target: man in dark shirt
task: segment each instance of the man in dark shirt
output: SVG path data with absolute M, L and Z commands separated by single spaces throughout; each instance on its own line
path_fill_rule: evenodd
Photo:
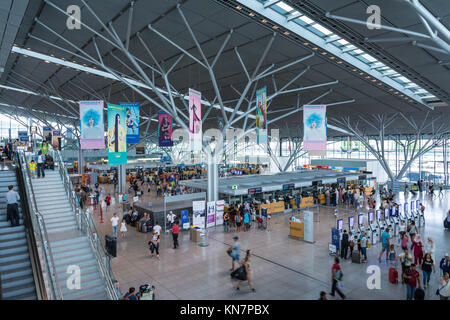
M 344 230 L 343 233 L 341 243 L 341 258 L 346 259 L 347 259 L 348 246 L 349 242 L 349 237 L 346 230 Z
M 410 268 L 406 269 L 404 274 L 403 277 L 405 278 L 407 290 L 407 300 L 413 300 L 415 291 L 417 286 L 418 285 L 420 289 L 422 289 L 420 279 L 420 275 L 418 271 L 416 270 L 416 266 L 415 264 L 411 264 Z

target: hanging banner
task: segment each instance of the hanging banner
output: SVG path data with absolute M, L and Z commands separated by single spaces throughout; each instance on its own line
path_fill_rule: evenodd
M 172 134 L 172 116 L 163 112 L 159 112 L 158 117 L 158 126 L 159 146 L 162 147 L 172 147 L 173 145 Z
M 190 141 L 191 151 L 202 151 L 202 124 L 201 99 L 201 93 L 192 89 L 189 89 L 189 121 Z
M 256 102 L 257 106 L 256 121 L 256 126 L 257 144 L 267 144 L 267 88 L 265 87 L 256 92 Z
M 221 225 L 223 224 L 223 220 L 225 201 L 223 200 L 218 200 L 220 201 L 216 201 L 216 225 Z
M 127 163 L 126 125 L 126 108 L 123 106 L 108 104 L 107 107 L 108 131 L 107 137 L 108 145 L 108 165 L 119 165 Z
M 127 144 L 139 144 L 139 110 L 140 106 L 139 103 L 120 103 L 120 106 L 124 106 L 126 113 L 126 122 L 127 134 L 126 138 Z
M 81 136 L 80 141 L 81 145 L 81 149 L 105 149 L 104 132 L 104 109 L 103 111 L 104 101 L 79 101 L 80 111 L 80 122 Z
M 44 125 L 43 130 L 43 140 L 44 140 L 48 142 L 50 141 L 51 137 L 52 128 L 50 127 L 45 127 Z
M 193 201 L 193 226 L 196 226 L 201 228 L 205 228 L 205 221 L 206 217 L 205 216 L 205 202 L 204 200 L 202 201 Z
M 207 202 L 207 209 L 206 226 L 207 228 L 214 227 L 215 225 L 215 218 L 216 212 L 215 205 L 215 201 L 209 201 L 211 202 Z
M 18 131 L 18 137 L 20 142 L 28 142 L 29 140 L 28 132 L 26 131 Z
M 61 131 L 57 130 L 53 130 L 55 131 L 52 131 L 52 145 L 55 150 L 61 150 Z
M 321 151 L 326 153 L 327 137 L 326 107 L 326 105 L 305 105 L 303 111 L 303 122 L 304 144 L 304 149 L 310 151 Z
M 140 154 L 141 155 L 145 154 L 145 145 L 144 141 L 140 141 L 136 146 L 136 154 Z

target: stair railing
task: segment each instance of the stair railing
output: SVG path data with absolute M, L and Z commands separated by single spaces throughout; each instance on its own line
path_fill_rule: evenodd
M 25 192 L 29 206 L 31 221 L 38 249 L 44 281 L 48 290 L 48 296 L 50 300 L 63 300 L 62 290 L 59 284 L 58 278 L 52 252 L 49 243 L 49 238 L 44 219 L 38 208 L 34 190 L 31 181 L 32 177 L 27 163 L 25 154 L 23 151 L 19 151 L 18 164 L 22 172 L 22 176 L 24 180 Z
M 66 167 L 62 159 L 60 152 L 57 150 L 52 149 L 54 163 L 58 165 L 58 169 L 60 173 L 71 207 L 75 214 L 78 227 L 83 234 L 87 235 L 91 247 L 95 253 L 95 255 L 107 291 L 108 297 L 112 300 L 118 300 L 119 298 L 113 282 L 114 277 L 112 271 L 111 264 L 111 260 L 98 238 L 96 228 L 91 216 L 88 211 L 84 211 L 77 200 L 77 195 L 74 189 Z

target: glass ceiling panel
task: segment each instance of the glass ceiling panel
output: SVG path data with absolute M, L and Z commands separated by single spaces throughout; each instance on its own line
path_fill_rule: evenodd
M 323 38 L 328 37 L 331 39 L 336 38 L 336 41 L 330 42 L 335 46 L 354 56 L 368 65 L 379 71 L 384 71 L 382 76 L 388 76 L 398 83 L 402 84 L 406 88 L 412 92 L 419 95 L 425 95 L 428 97 L 435 97 L 427 91 L 389 67 L 385 65 L 364 51 L 351 44 L 346 40 L 341 38 L 330 30 L 326 28 L 307 16 L 303 15 L 304 16 L 291 20 L 304 27 Z M 283 1 L 280 1 L 269 7 L 271 9 L 284 16 L 289 15 L 304 14 L 298 11 L 288 4 Z M 269 0 L 257 0 L 263 4 L 267 4 Z

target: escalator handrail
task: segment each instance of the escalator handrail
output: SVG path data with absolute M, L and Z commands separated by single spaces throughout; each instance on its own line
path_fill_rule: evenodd
M 51 287 L 51 293 L 56 300 L 63 300 L 62 290 L 61 289 L 59 283 L 55 265 L 51 248 L 49 244 L 49 238 L 44 219 L 38 208 L 34 190 L 31 183 L 31 174 L 23 151 L 19 151 L 19 166 L 23 173 L 25 189 L 30 192 L 26 192 L 28 201 L 32 204 L 35 215 L 29 215 L 32 217 L 38 217 L 37 222 L 35 219 L 31 219 L 34 229 L 39 231 L 40 238 L 43 250 L 44 250 L 44 266 L 51 278 L 50 279 L 49 283 Z
M 36 239 L 33 229 L 33 224 L 31 216 L 30 209 L 27 201 L 21 201 L 21 205 L 26 236 L 28 249 L 35 286 L 36 296 L 37 294 L 37 300 L 48 300 L 48 297 L 45 284 L 45 280 L 43 276 L 42 271 Z M 19 187 L 20 199 L 28 199 L 26 194 L 23 174 L 21 168 L 20 170 L 20 165 L 17 160 L 16 173 Z

